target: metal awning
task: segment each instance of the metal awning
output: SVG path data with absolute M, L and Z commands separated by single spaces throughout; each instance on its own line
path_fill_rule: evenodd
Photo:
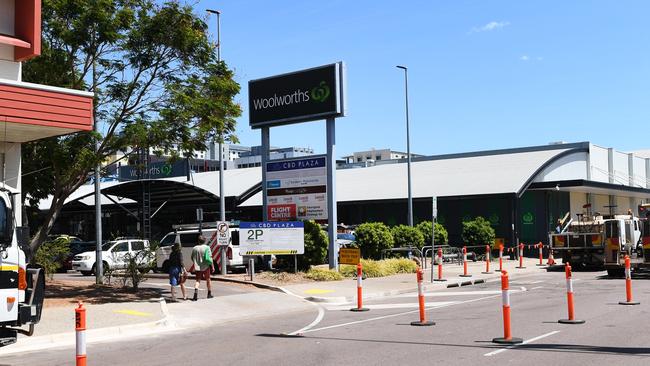
M 104 196 L 113 196 L 127 198 L 137 202 L 141 202 L 143 197 L 143 185 L 148 184 L 151 205 L 154 209 L 163 205 L 192 205 L 219 204 L 219 197 L 205 190 L 193 185 L 181 182 L 170 180 L 148 179 L 125 182 L 102 189 L 101 192 Z

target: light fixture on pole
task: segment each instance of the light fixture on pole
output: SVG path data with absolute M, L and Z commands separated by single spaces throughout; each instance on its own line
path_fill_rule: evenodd
M 411 176 L 411 163 L 410 144 L 409 121 L 409 115 L 408 92 L 408 70 L 406 66 L 398 65 L 396 67 L 404 70 L 405 90 L 406 124 L 407 148 L 407 168 L 408 190 L 408 225 L 412 227 L 413 225 L 413 206 L 412 199 Z
M 226 221 L 225 210 L 224 183 L 223 170 L 224 170 L 223 157 L 223 135 L 221 132 L 219 135 L 218 147 L 219 161 L 219 186 L 220 210 L 219 208 L 220 216 L 220 221 Z M 209 13 L 217 15 L 217 41 L 216 45 L 217 57 L 217 61 L 221 62 L 220 51 L 220 16 L 221 12 L 217 10 L 207 9 L 205 10 Z M 221 274 L 223 275 L 227 274 L 227 265 L 226 252 L 225 248 L 220 248 L 222 252 L 220 257 L 221 259 Z

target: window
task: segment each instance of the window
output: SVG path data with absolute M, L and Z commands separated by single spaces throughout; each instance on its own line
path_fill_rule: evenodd
M 381 155 L 377 155 L 376 158 L 376 160 L 381 160 Z
M 144 241 L 132 241 L 131 243 L 131 247 L 132 251 L 140 251 L 145 249 Z
M 198 244 L 198 233 L 187 233 L 183 234 L 180 234 L 180 239 L 182 248 L 183 247 L 193 247 Z
M 166 246 L 170 246 L 174 244 L 176 235 L 173 233 L 168 235 L 167 235 L 161 240 L 160 245 L 162 247 Z
M 239 236 L 239 232 L 238 230 L 234 230 L 232 231 L 231 232 L 231 242 L 233 246 L 236 246 L 240 244 Z
M 6 205 L 4 200 L 0 198 L 0 243 L 5 243 L 9 241 L 9 237 L 7 237 L 7 229 L 11 215 L 9 210 Z
M 362 160 L 361 156 L 360 158 L 359 156 L 357 159 L 357 162 L 361 162 Z
M 118 244 L 112 249 L 112 252 L 128 252 L 128 242 L 122 242 Z

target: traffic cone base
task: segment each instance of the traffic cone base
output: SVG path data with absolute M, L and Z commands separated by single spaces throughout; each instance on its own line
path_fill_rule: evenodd
M 527 267 L 523 266 L 518 266 L 514 268 L 520 269 L 524 269 Z
M 619 304 L 622 305 L 639 305 L 640 303 L 641 302 L 633 301 L 630 302 L 626 301 L 620 301 Z
M 419 321 L 414 321 L 409 324 L 412 326 L 432 326 L 436 324 L 435 322 L 431 321 L 423 321 L 425 322 Z
M 358 308 L 351 308 L 350 311 L 355 312 L 363 312 L 371 310 L 368 308 L 360 308 L 356 307 Z
M 536 264 L 536 266 L 541 266 L 539 267 L 547 266 L 544 264 L 538 264 L 540 263 Z
M 523 343 L 523 339 L 514 337 L 508 339 L 500 337 L 499 338 L 495 338 L 491 341 L 494 343 L 501 344 L 518 344 Z
M 434 281 L 442 282 L 447 281 L 447 279 L 434 279 Z
M 464 275 L 466 274 L 462 274 L 458 276 L 463 277 L 472 277 L 472 275 L 470 274 Z
M 484 274 L 492 274 L 495 272 L 489 271 L 484 271 L 480 273 Z
M 585 320 L 574 320 L 566 319 L 562 319 L 557 321 L 559 322 L 557 323 L 566 324 L 584 324 L 585 322 Z

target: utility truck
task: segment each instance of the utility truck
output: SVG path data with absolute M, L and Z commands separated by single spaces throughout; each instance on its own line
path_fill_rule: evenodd
M 604 266 L 610 276 L 620 276 L 624 274 L 624 259 L 627 254 L 631 258 L 632 268 L 650 267 L 650 240 L 647 219 L 640 219 L 632 214 L 625 215 L 598 215 L 586 217 L 579 214 L 579 220 L 570 222 L 558 233 L 549 234 L 549 240 L 554 257 L 561 258 L 564 263 L 569 262 L 575 264 Z M 644 257 L 644 244 L 647 240 L 647 248 L 648 258 Z
M 45 282 L 43 269 L 33 268 L 28 265 L 29 243 L 28 229 L 21 227 L 17 227 L 13 208 L 21 198 L 20 192 L 0 184 L 0 347 L 8 345 L 16 342 L 18 333 L 30 336 L 34 333 L 34 325 L 40 321 L 43 306 Z

